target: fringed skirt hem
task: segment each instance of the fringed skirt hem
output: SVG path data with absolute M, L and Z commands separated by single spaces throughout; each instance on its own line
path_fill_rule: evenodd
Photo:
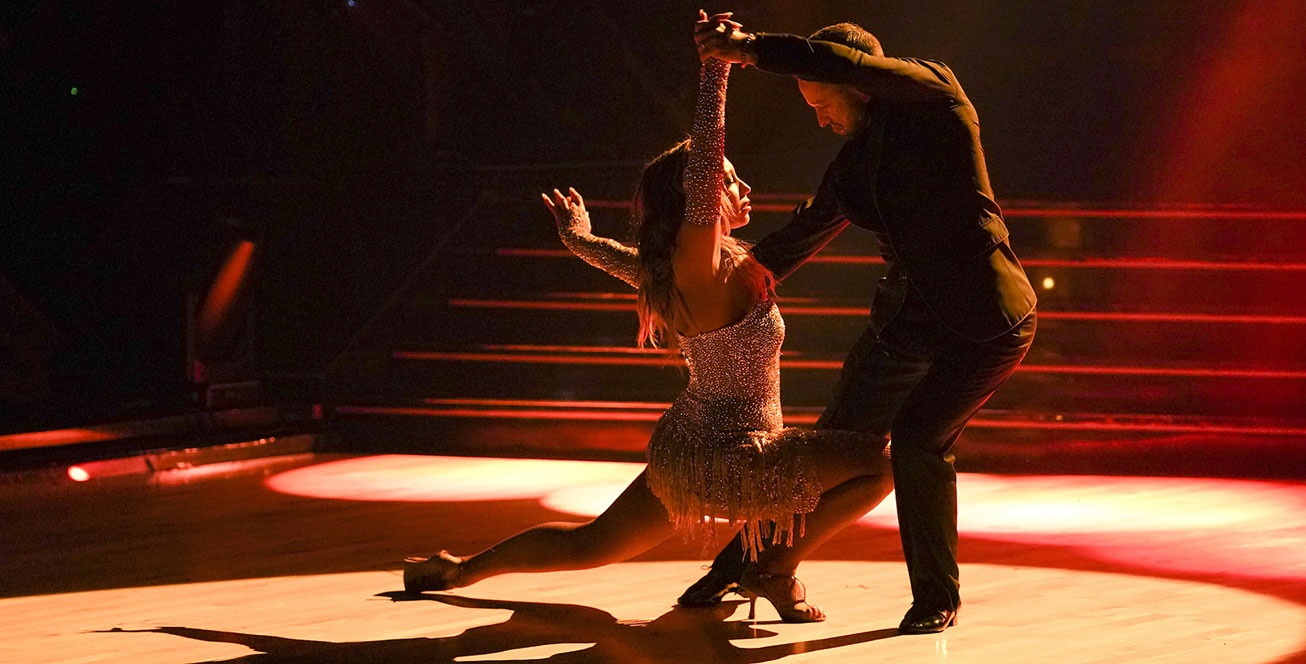
M 714 542 L 717 517 L 736 527 L 742 526 L 746 553 L 751 561 L 769 543 L 792 543 L 794 537 L 803 535 L 806 514 L 814 510 L 823 491 L 807 457 L 815 431 L 794 428 L 720 432 L 706 431 L 680 421 L 670 412 L 660 420 L 648 448 L 648 482 L 651 491 L 662 501 L 676 527 L 684 532 L 686 540 L 698 540 L 706 546 Z

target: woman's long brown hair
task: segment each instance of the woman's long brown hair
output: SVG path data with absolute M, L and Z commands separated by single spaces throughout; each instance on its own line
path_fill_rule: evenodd
M 639 252 L 638 289 L 637 309 L 640 325 L 637 341 L 640 347 L 647 345 L 657 346 L 671 342 L 676 323 L 691 319 L 675 282 L 672 264 L 677 235 L 685 215 L 684 177 L 690 141 L 684 140 L 651 160 L 642 171 L 631 208 Z M 722 237 L 722 260 L 733 267 L 737 278 L 742 278 L 757 301 L 773 296 L 775 280 L 772 273 L 753 258 L 744 245 L 733 237 Z

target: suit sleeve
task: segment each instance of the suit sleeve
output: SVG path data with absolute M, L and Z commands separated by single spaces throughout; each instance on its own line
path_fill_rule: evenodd
M 752 253 L 759 262 L 773 272 L 778 280 L 783 280 L 814 255 L 846 228 L 849 223 L 839 211 L 834 193 L 834 168 L 832 164 L 827 170 L 816 195 L 796 207 L 792 218 L 786 225 L 762 238 L 752 249 Z
M 794 35 L 758 33 L 752 47 L 757 59 L 756 66 L 763 71 L 819 82 L 852 86 L 877 99 L 900 103 L 949 101 L 957 96 L 955 77 L 947 66 L 939 62 L 918 59 L 875 56 L 836 43 L 806 39 Z

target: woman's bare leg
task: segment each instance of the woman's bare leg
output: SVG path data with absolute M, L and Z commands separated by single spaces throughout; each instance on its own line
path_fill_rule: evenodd
M 796 537 L 791 545 L 775 545 L 768 547 L 759 555 L 758 566 L 765 573 L 792 574 L 800 562 L 821 544 L 853 523 L 880 504 L 893 488 L 892 473 L 883 473 L 849 480 L 822 494 L 817 508 L 806 516 L 805 531 L 801 537 Z
M 814 453 L 809 459 L 822 486 L 831 487 L 823 492 L 815 510 L 807 515 L 803 536 L 795 538 L 791 545 L 771 545 L 759 554 L 758 567 L 762 572 L 770 574 L 792 574 L 800 562 L 821 544 L 879 505 L 893 489 L 892 469 L 889 459 L 878 453 L 870 456 L 865 449 L 840 452 L 828 449 Z
M 666 539 L 673 532 L 673 525 L 661 502 L 648 488 L 645 477 L 646 471 L 641 473 L 601 515 L 586 523 L 555 522 L 538 525 L 506 539 L 475 555 L 462 559 L 446 558 L 448 588 L 463 587 L 492 576 L 515 572 L 542 572 L 591 568 L 625 560 L 646 551 Z
M 854 449 L 839 445 L 817 446 L 807 459 L 823 487 L 832 487 L 823 492 L 814 511 L 806 515 L 804 532 L 790 544 L 774 544 L 765 547 L 758 557 L 756 565 L 743 571 L 739 581 L 742 593 L 748 596 L 766 596 L 785 622 L 808 622 L 825 620 L 825 614 L 820 608 L 806 601 L 806 588 L 793 575 L 798 564 L 820 544 L 880 503 L 892 489 L 892 472 L 888 459 L 878 454 L 878 450 Z

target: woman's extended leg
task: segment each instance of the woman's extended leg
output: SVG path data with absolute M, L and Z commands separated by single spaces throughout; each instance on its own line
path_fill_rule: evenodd
M 495 575 L 514 572 L 540 572 L 592 568 L 628 559 L 655 546 L 671 534 L 673 526 L 667 513 L 659 500 L 648 488 L 645 477 L 646 471 L 641 473 L 601 515 L 586 523 L 555 522 L 538 525 L 506 539 L 473 556 L 461 559 L 446 554 L 425 560 L 410 560 L 405 567 L 405 587 L 411 591 L 447 589 L 466 586 Z

